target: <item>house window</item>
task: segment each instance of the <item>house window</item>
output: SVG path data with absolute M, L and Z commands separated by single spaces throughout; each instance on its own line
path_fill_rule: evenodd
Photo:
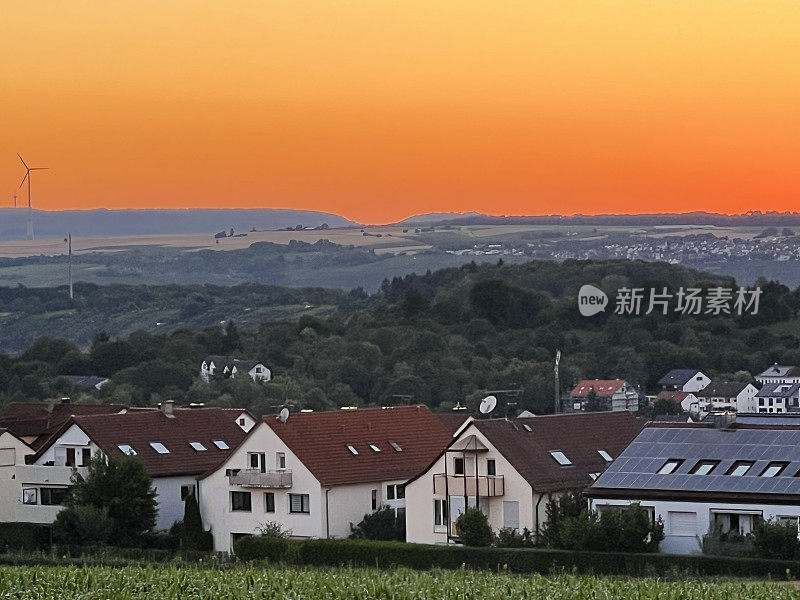
M 303 513 L 307 514 L 310 513 L 309 498 L 309 494 L 289 494 L 289 513 Z
M 235 532 L 231 534 L 232 545 L 233 544 L 244 538 L 251 537 L 254 535 L 251 533 L 237 533 Z
M 275 494 L 272 492 L 265 492 L 265 512 L 270 513 L 275 513 Z
M 550 454 L 560 465 L 565 466 L 573 465 L 571 461 L 562 451 L 558 450 L 553 450 L 555 451 L 550 451 Z
M 780 475 L 789 463 L 785 462 L 780 462 L 774 461 L 769 463 L 765 469 L 761 472 L 760 477 L 774 477 Z
M 657 472 L 659 474 L 670 474 L 674 472 L 679 466 L 683 464 L 684 460 L 682 459 L 668 459 Z
M 434 499 L 434 526 L 443 526 L 447 524 L 447 501 L 443 499 Z
M 753 461 L 736 461 L 729 469 L 726 473 L 726 475 L 735 476 L 742 476 L 747 473 L 754 463 Z
M 606 451 L 602 449 L 598 449 L 598 452 L 603 459 L 608 462 L 612 462 L 614 460 L 613 459 L 610 454 Z
M 241 426 L 245 426 L 246 420 L 245 422 L 245 418 L 240 418 L 239 421 L 239 425 Z
M 184 502 L 188 496 L 194 494 L 195 489 L 194 491 L 195 485 L 182 485 L 180 493 L 181 499 Z
M 387 488 L 387 500 L 394 500 L 395 498 L 395 486 L 393 485 L 388 485 Z
M 763 398 L 759 398 L 759 406 L 764 406 L 764 400 Z
M 454 475 L 465 475 L 465 462 L 464 458 L 454 458 Z
M 400 500 L 405 498 L 405 493 L 404 486 L 400 484 L 395 485 L 387 485 L 387 500 Z
M 713 460 L 699 460 L 689 472 L 690 474 L 694 474 L 705 475 L 710 474 L 713 470 L 719 463 L 719 461 Z
M 496 474 L 496 464 L 495 459 L 487 459 L 487 475 L 491 476 L 495 476 Z
M 276 468 L 280 470 L 286 469 L 286 457 L 284 452 L 276 452 Z
M 43 487 L 41 490 L 41 504 L 50 506 L 57 505 L 64 505 L 67 497 L 68 489 L 66 488 L 47 488 Z
M 251 492 L 230 491 L 231 499 L 231 510 L 233 511 L 252 512 L 251 496 Z
M 76 455 L 75 448 L 66 448 L 66 459 L 65 466 L 73 467 L 77 464 L 75 463 Z
M 378 493 L 376 489 L 372 489 L 374 490 L 371 490 L 371 508 L 374 512 L 378 507 Z
M 83 448 L 81 452 L 81 466 L 88 466 L 91 460 L 91 448 Z
M 249 453 L 248 455 L 249 465 L 250 469 L 257 470 L 263 473 L 266 472 L 265 453 Z
M 22 493 L 23 500 L 23 504 L 29 505 L 33 505 L 37 504 L 37 498 L 38 494 L 36 488 L 23 488 Z

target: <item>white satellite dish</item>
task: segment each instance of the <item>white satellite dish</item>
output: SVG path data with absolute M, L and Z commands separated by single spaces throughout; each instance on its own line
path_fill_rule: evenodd
M 495 408 L 497 404 L 497 400 L 495 396 L 489 395 L 482 400 L 479 406 L 479 409 L 482 414 L 489 414 Z
M 288 408 L 283 407 L 285 408 L 282 408 L 279 414 L 279 420 L 284 423 L 288 420 L 290 414 Z

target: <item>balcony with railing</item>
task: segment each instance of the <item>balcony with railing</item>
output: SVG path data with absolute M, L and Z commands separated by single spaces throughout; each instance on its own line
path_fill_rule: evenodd
M 287 489 L 292 487 L 292 474 L 291 470 L 270 470 L 262 472 L 260 469 L 231 469 L 228 474 L 230 484 L 243 487 L 258 488 Z
M 447 475 L 443 473 L 434 474 L 434 494 L 440 496 L 468 496 L 495 497 L 504 495 L 504 476 L 490 475 Z

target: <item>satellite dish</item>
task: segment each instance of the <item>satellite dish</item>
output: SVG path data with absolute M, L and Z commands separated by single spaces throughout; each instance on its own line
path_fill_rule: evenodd
M 482 400 L 479 406 L 479 409 L 482 414 L 489 414 L 495 408 L 497 404 L 497 400 L 495 396 L 489 395 Z
M 288 408 L 283 407 L 285 408 L 282 408 L 279 414 L 279 420 L 283 423 L 285 423 L 288 419 L 290 414 Z

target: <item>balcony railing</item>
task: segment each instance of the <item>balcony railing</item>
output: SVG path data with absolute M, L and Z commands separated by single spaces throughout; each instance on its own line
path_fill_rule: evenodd
M 292 472 L 289 470 L 278 470 L 262 472 L 258 469 L 242 469 L 240 470 L 231 470 L 229 476 L 229 484 L 243 487 L 260 488 L 292 488 Z
M 474 496 L 487 497 L 504 496 L 504 476 L 488 475 L 447 475 L 441 473 L 434 475 L 434 494 L 442 496 L 448 494 L 451 496 Z

